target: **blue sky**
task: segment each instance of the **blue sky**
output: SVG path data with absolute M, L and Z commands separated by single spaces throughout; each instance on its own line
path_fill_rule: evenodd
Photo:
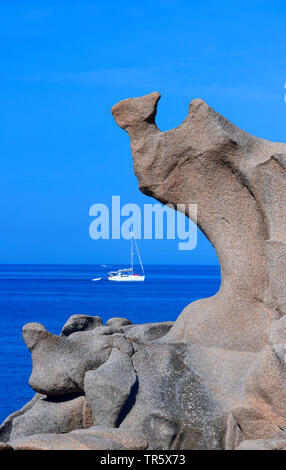
M 163 131 L 180 124 L 186 115 L 189 102 L 198 96 L 247 132 L 272 140 L 285 141 L 286 43 L 285 29 L 286 1 L 174 1 L 163 0 L 125 1 L 0 1 L 0 29 L 1 51 L 0 74 L 0 140 L 1 144 L 0 189 L 1 228 L 0 239 L 0 263 L 122 263 L 128 261 L 129 245 L 127 241 L 91 241 L 88 231 L 90 222 L 89 207 L 98 201 L 110 205 L 112 195 L 120 195 L 122 203 L 133 202 L 142 205 L 153 201 L 138 192 L 138 183 L 133 173 L 128 136 L 115 123 L 110 113 L 112 105 L 122 99 L 155 91 L 162 92 L 157 121 Z M 215 252 L 203 235 L 199 233 L 198 246 L 194 251 L 178 251 L 176 240 L 140 241 L 140 246 L 144 263 L 218 264 Z

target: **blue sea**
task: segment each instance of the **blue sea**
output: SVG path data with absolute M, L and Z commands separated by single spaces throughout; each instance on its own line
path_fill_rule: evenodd
M 21 329 L 24 324 L 30 322 L 40 322 L 50 331 L 58 335 L 63 325 L 72 314 L 87 314 L 100 316 L 104 322 L 113 316 L 126 317 L 134 323 L 157 322 L 175 320 L 186 305 L 195 300 L 213 295 L 218 291 L 220 284 L 220 266 L 145 266 L 146 281 L 142 283 L 113 283 L 106 280 L 107 271 L 120 268 L 117 266 L 77 265 L 0 265 L 0 423 L 11 413 L 22 407 L 34 394 L 28 384 L 32 366 L 30 353 L 22 340 Z M 92 278 L 103 277 L 101 281 L 92 281 Z

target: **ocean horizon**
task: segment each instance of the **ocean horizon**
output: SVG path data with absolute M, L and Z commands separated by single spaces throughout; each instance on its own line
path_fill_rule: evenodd
M 142 283 L 115 283 L 106 281 L 107 271 L 126 267 L 122 265 L 63 264 L 1 264 L 0 269 L 0 357 L 1 364 L 0 377 L 0 423 L 10 414 L 19 409 L 32 398 L 35 392 L 27 385 L 32 368 L 31 354 L 26 347 L 21 334 L 22 325 L 31 322 L 40 322 L 52 333 L 59 334 L 64 324 L 71 315 L 77 314 L 99 315 L 105 323 L 110 317 L 126 317 L 134 323 L 142 323 L 168 321 L 175 321 L 182 310 L 192 301 L 214 295 L 220 287 L 220 267 L 216 265 L 145 265 L 146 280 Z M 99 281 L 92 281 L 92 278 L 104 278 Z

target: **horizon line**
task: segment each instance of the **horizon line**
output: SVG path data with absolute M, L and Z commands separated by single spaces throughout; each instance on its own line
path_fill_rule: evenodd
M 0 263 L 0 266 L 77 266 L 99 266 L 106 267 L 101 263 Z M 161 263 L 153 263 L 155 264 L 148 263 L 144 263 L 144 266 L 216 266 L 220 267 L 220 264 L 191 264 Z M 106 266 L 129 265 L 128 263 L 107 263 Z M 134 264 L 134 266 L 137 266 L 137 264 Z M 141 265 L 139 264 L 138 264 L 139 267 Z

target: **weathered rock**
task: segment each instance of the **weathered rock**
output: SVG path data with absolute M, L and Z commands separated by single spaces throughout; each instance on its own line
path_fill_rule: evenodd
M 96 370 L 90 371 L 86 373 L 84 383 L 84 391 L 93 416 L 93 421 L 94 425 L 112 426 L 117 426 L 123 408 L 127 401 L 136 382 L 136 377 L 130 357 L 126 354 L 116 349 L 113 349 L 109 359 L 101 366 Z
M 129 133 L 135 171 L 142 192 L 178 209 L 183 204 L 189 217 L 194 218 L 190 204 L 198 204 L 198 224 L 215 248 L 220 261 L 222 282 L 220 290 L 215 296 L 194 302 L 185 308 L 167 335 L 162 338 L 162 343 L 185 342 L 200 346 L 202 352 L 191 356 L 188 365 L 194 367 L 199 378 L 207 386 L 221 392 L 221 411 L 201 395 L 197 407 L 206 406 L 202 415 L 197 411 L 194 421 L 205 423 L 211 406 L 217 415 L 214 420 L 216 428 L 221 418 L 231 410 L 224 428 L 226 448 L 236 448 L 241 441 L 265 438 L 280 439 L 285 436 L 285 345 L 286 340 L 283 316 L 286 312 L 286 156 L 286 145 L 256 138 L 239 129 L 213 110 L 201 100 L 194 100 L 190 105 L 188 116 L 180 126 L 167 132 L 162 132 L 156 127 L 155 118 L 160 93 L 152 93 L 147 96 L 125 100 L 115 105 L 112 110 L 116 123 Z M 142 385 L 142 369 L 147 358 L 142 360 L 141 370 L 136 361 L 144 353 L 140 351 L 132 357 L 139 380 L 139 391 L 135 405 L 122 425 L 131 425 L 132 420 L 137 422 L 150 421 L 151 410 L 146 412 L 141 395 L 148 401 L 147 390 L 156 390 L 147 371 Z M 252 355 L 248 356 L 249 365 L 236 372 L 233 366 L 239 352 Z M 198 439 L 199 444 L 211 449 L 212 443 L 201 435 Z M 219 380 L 230 365 L 231 375 Z M 159 383 L 160 397 L 164 394 L 165 384 Z M 187 444 L 192 448 L 198 444 L 193 439 Z M 179 416 L 175 406 L 172 416 Z M 150 438 L 150 425 L 145 434 Z M 267 347 L 267 343 L 274 344 L 273 348 Z M 158 444 L 171 446 L 165 441 Z M 139 405 L 142 401 L 141 419 Z M 215 447 L 221 445 L 218 438 Z M 170 379 L 175 376 L 171 370 Z M 168 405 L 163 406 L 165 414 Z
M 112 342 L 113 348 L 115 348 L 126 354 L 130 357 L 132 356 L 134 352 L 134 348 L 132 343 L 129 338 L 122 334 L 116 333 L 115 332 L 112 336 Z
M 142 192 L 178 209 L 185 205 L 187 216 L 196 219 L 190 203 L 198 205 L 198 224 L 215 248 L 220 261 L 222 281 L 219 292 L 214 296 L 194 302 L 185 308 L 174 324 L 133 325 L 126 319 L 111 318 L 105 326 L 83 331 L 73 330 L 68 337 L 57 337 L 38 324 L 29 324 L 24 327 L 23 336 L 32 355 L 34 365 L 30 383 L 36 391 L 52 395 L 84 391 L 90 408 L 81 411 L 86 423 L 120 427 L 109 431 L 92 427 L 89 433 L 81 430 L 70 434 L 42 434 L 11 441 L 14 448 L 47 448 L 126 449 L 137 444 L 130 440 L 130 435 L 140 432 L 146 437 L 149 449 L 208 449 L 283 448 L 286 440 L 286 364 L 286 330 L 284 318 L 286 311 L 286 145 L 256 138 L 237 128 L 201 100 L 191 102 L 188 116 L 180 126 L 167 132 L 161 132 L 154 122 L 160 93 L 152 93 L 148 96 L 123 101 L 114 106 L 112 112 L 118 124 L 129 133 L 136 175 Z M 37 410 L 38 397 L 33 406 L 6 421 L 1 429 L 6 441 L 15 423 Z M 84 420 L 77 425 L 85 426 Z
M 126 318 L 116 317 L 112 317 L 114 318 L 110 318 L 106 323 L 106 326 L 111 326 L 116 328 L 120 328 L 120 327 L 128 325 L 132 325 L 132 322 Z
M 88 433 L 90 435 L 104 438 L 113 440 L 124 446 L 128 449 L 137 450 L 142 450 L 146 449 L 148 445 L 147 441 L 145 437 L 142 433 L 135 431 L 127 431 L 122 429 L 116 428 L 112 428 L 101 426 L 94 426 L 88 429 Z M 69 434 L 77 436 L 87 433 L 87 431 L 81 429 L 70 432 L 72 433 Z
M 69 434 L 53 434 L 47 433 L 45 434 L 40 434 L 19 438 L 11 441 L 11 446 L 16 450 L 127 450 L 126 447 L 111 439 L 103 438 L 88 434 L 83 434 L 76 436 Z
M 281 359 L 279 349 L 277 355 L 276 347 L 266 346 L 263 351 L 252 365 L 248 373 L 245 378 L 245 396 L 241 403 L 232 409 L 231 417 L 229 418 L 226 445 L 228 449 L 235 449 L 243 440 L 272 439 L 286 439 L 286 397 L 285 392 L 286 374 L 285 351 Z
M 13 447 L 6 443 L 2 442 L 0 442 L 0 451 L 2 450 L 7 451 L 7 450 L 11 451 L 9 450 L 14 450 Z
M 284 316 L 278 320 L 274 321 L 273 322 L 270 326 L 269 341 L 272 344 L 276 344 L 281 343 L 285 344 L 286 342 L 286 316 Z
M 7 417 L 0 427 L 0 442 L 7 442 L 9 441 L 13 423 L 13 421 L 16 417 L 20 417 L 21 416 L 32 408 L 35 404 L 41 397 L 43 398 L 46 396 L 38 394 L 35 394 L 33 398 L 23 407 L 19 410 L 18 410 Z
M 98 316 L 92 316 L 80 314 L 75 314 L 70 317 L 67 321 L 63 327 L 61 332 L 61 336 L 68 336 L 73 333 L 78 331 L 82 331 L 91 330 L 99 326 L 103 325 L 102 319 Z
M 47 395 L 54 395 L 71 393 L 83 391 L 83 386 L 84 376 L 86 372 L 97 368 L 107 360 L 113 347 L 131 356 L 133 353 L 133 346 L 131 340 L 124 336 L 121 325 L 105 326 L 96 325 L 98 326 L 90 330 L 69 332 L 68 337 L 64 336 L 59 337 L 47 331 L 44 326 L 36 323 L 31 323 L 23 326 L 23 337 L 29 349 L 32 353 L 33 369 L 29 382 L 30 386 L 37 392 Z
M 9 440 L 13 440 L 21 436 L 26 436 L 41 433 L 66 433 L 76 429 L 83 428 L 90 425 L 90 419 L 86 423 L 87 404 L 84 396 L 68 395 L 69 396 L 49 397 L 43 397 L 38 399 L 31 408 L 21 415 L 14 417 L 11 428 Z
M 266 241 L 265 247 L 267 263 L 267 272 L 269 281 L 270 299 L 273 307 L 272 308 L 279 312 L 279 316 L 286 314 L 286 272 L 285 268 L 286 264 L 286 245 L 282 235 L 285 230 L 285 225 L 283 225 L 285 218 L 285 214 L 280 218 L 277 213 L 278 209 L 279 209 L 285 213 L 285 207 L 286 199 L 283 195 L 283 190 L 281 201 L 277 200 L 275 204 L 272 205 L 272 212 L 269 210 L 269 216 L 275 217 L 277 227 L 275 232 L 280 232 L 275 234 L 271 239 Z M 277 189 L 274 194 L 274 197 L 278 198 Z M 281 189 L 283 189 L 283 185 L 281 183 Z M 279 236 L 278 240 L 274 237 Z M 284 174 L 286 174 L 286 170 L 284 169 Z
M 139 387 L 135 403 L 121 425 L 119 429 L 140 431 L 147 437 L 149 444 L 149 449 L 163 450 L 168 449 L 207 449 L 223 448 L 226 428 L 227 412 L 232 406 L 220 392 L 215 390 L 212 384 L 208 383 L 200 377 L 192 360 L 193 353 L 188 346 L 182 343 L 174 344 L 161 343 L 157 345 L 153 343 L 150 345 L 140 346 L 139 350 L 134 355 L 132 359 L 138 378 Z
M 172 326 L 173 326 L 174 322 L 168 321 L 170 322 L 152 323 L 136 325 L 129 328 L 124 329 L 124 336 L 136 342 L 141 341 L 146 342 L 158 339 L 166 335 Z
M 74 333 L 68 337 L 59 337 L 47 331 L 42 325 L 33 323 L 24 326 L 23 331 L 23 336 L 27 346 L 32 351 L 33 369 L 29 382 L 30 386 L 37 392 L 50 395 L 64 394 L 83 391 L 83 384 L 85 372 L 98 367 L 107 360 L 112 348 L 112 342 L 111 337 L 107 335 L 97 334 L 98 327 L 94 330 Z
M 147 448 L 148 444 L 145 436 L 141 433 L 134 431 L 130 432 L 114 428 L 110 428 L 102 426 L 97 426 L 87 429 L 79 429 L 66 434 L 46 433 L 41 433 L 19 438 L 15 437 L 10 441 L 10 445 L 3 443 L 3 451 L 5 446 L 11 450 L 100 450 L 143 450 Z
M 238 450 L 285 450 L 286 446 L 286 440 L 273 440 L 261 439 L 259 440 L 252 440 L 244 441 L 235 449 Z
M 124 100 L 111 109 L 117 124 L 129 133 L 134 164 L 134 170 L 138 178 L 140 190 L 165 204 L 186 205 L 186 213 L 192 218 L 188 204 L 198 204 L 198 224 L 214 246 L 220 261 L 222 281 L 220 291 L 213 297 L 197 301 L 185 308 L 168 335 L 170 340 L 179 341 L 185 340 L 205 346 L 233 350 L 259 352 L 267 340 L 269 324 L 283 312 L 285 284 L 282 280 L 278 289 L 277 279 L 285 279 L 285 258 L 280 258 L 286 239 L 286 218 L 284 208 L 286 204 L 285 170 L 286 166 L 286 145 L 267 141 L 254 137 L 239 129 L 200 100 L 195 100 L 190 104 L 188 116 L 180 126 L 163 133 L 156 127 L 155 118 L 160 93 L 152 93 L 143 97 Z M 278 243 L 279 248 L 273 248 L 280 262 L 272 262 L 268 247 Z
M 22 331 L 22 335 L 28 349 L 32 352 L 33 350 L 37 345 L 39 343 L 49 337 L 50 333 L 48 332 L 44 326 L 38 323 L 33 322 L 23 326 Z
M 91 410 L 86 400 L 84 402 L 82 414 L 83 424 L 83 428 L 85 429 L 89 428 L 93 426 L 93 419 Z
M 128 430 L 133 429 L 142 431 L 148 438 L 150 449 L 225 449 L 225 437 L 227 432 L 229 416 L 234 403 L 242 403 L 245 398 L 245 379 L 258 355 L 250 352 L 229 351 L 182 343 L 168 343 L 161 340 L 148 343 L 139 342 L 135 346 L 135 354 L 131 357 L 138 377 L 138 391 L 133 406 L 119 427 Z M 237 446 L 243 438 L 235 442 Z

